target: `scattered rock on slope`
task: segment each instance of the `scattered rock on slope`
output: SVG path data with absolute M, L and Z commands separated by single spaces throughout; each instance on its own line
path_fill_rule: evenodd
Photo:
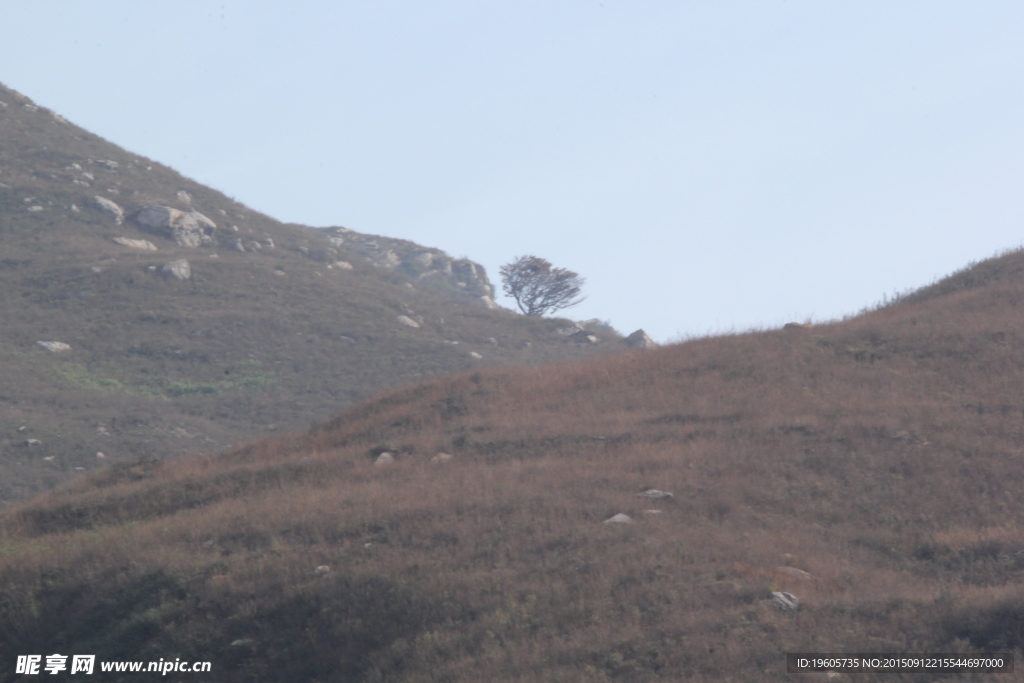
M 801 607 L 801 601 L 795 596 L 787 592 L 772 592 L 771 603 L 782 611 L 789 612 L 796 612 Z
M 167 263 L 161 269 L 162 274 L 167 278 L 181 281 L 190 279 L 191 273 L 189 262 L 185 259 L 181 259 Z
M 148 251 L 157 251 L 157 247 L 151 242 L 147 240 L 140 240 L 123 237 L 116 237 L 112 240 L 118 244 L 128 247 Z
M 632 518 L 627 515 L 623 513 L 619 513 L 602 522 L 605 524 L 628 524 L 633 523 Z
M 119 225 L 123 223 L 124 215 L 123 209 L 113 201 L 101 196 L 95 196 L 94 199 L 96 204 L 101 210 L 115 218 L 115 224 Z
M 71 345 L 58 341 L 37 341 L 36 344 L 41 347 L 51 352 L 57 353 L 71 350 Z

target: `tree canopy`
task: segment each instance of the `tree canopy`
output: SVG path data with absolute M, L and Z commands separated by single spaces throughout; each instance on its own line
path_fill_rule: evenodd
M 584 297 L 580 296 L 581 288 L 585 281 L 580 275 L 570 270 L 553 267 L 549 261 L 532 255 L 518 257 L 511 262 L 499 268 L 505 293 L 514 298 L 519 308 L 525 315 L 539 315 L 574 306 L 583 301 Z

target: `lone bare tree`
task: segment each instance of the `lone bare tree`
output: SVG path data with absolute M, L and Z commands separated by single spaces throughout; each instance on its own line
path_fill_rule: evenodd
M 499 268 L 505 293 L 514 298 L 521 311 L 527 315 L 543 315 L 544 313 L 574 306 L 583 301 L 583 297 L 579 296 L 585 280 L 579 274 L 566 269 L 554 268 L 549 261 L 532 255 L 518 257 Z

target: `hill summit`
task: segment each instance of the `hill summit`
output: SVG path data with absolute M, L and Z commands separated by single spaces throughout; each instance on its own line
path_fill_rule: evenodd
M 453 372 L 496 364 L 523 365 L 597 355 L 624 343 L 607 325 L 592 326 L 581 339 L 581 326 L 566 320 L 527 318 L 494 305 L 492 284 L 482 266 L 409 241 L 359 233 L 339 226 L 318 229 L 275 221 L 156 162 L 118 148 L 10 89 L 0 86 L 0 365 L 3 369 L 0 403 L 0 504 L 22 498 L 76 474 L 127 458 L 165 456 L 222 447 L 238 439 L 307 425 L 385 388 Z

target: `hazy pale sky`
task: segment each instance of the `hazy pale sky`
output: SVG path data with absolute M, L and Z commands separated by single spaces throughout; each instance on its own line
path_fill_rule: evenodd
M 499 289 L 498 266 L 518 255 L 535 254 L 585 276 L 587 301 L 565 315 L 608 320 L 625 334 L 642 327 L 658 340 L 840 317 L 1024 241 L 1024 2 L 1015 1 L 622 1 L 390 2 L 179 0 L 175 2 L 0 0 L 0 81 L 115 144 L 161 162 L 279 220 L 405 238 L 483 263 Z

